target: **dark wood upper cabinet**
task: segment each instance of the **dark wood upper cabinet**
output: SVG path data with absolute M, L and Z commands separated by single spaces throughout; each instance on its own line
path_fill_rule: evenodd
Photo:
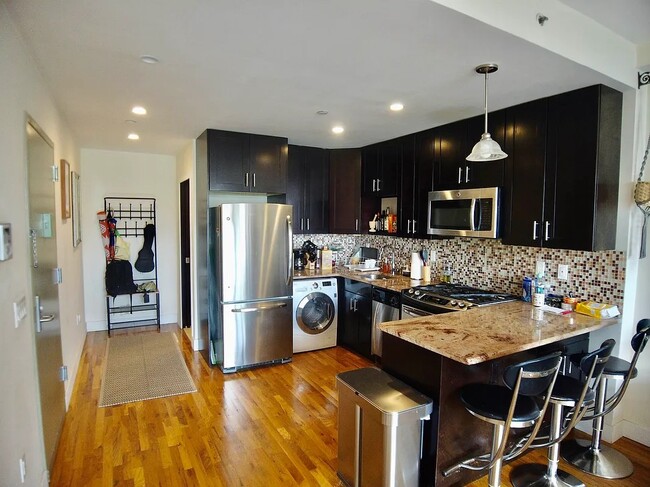
M 403 137 L 402 161 L 400 183 L 400 190 L 398 198 L 398 235 L 408 237 L 426 237 L 427 204 L 428 192 L 432 190 L 432 176 L 434 155 L 439 149 L 436 129 L 432 129 L 412 135 Z
M 287 138 L 208 129 L 202 136 L 208 140 L 206 145 L 209 177 L 209 189 L 219 191 L 273 193 L 286 193 L 287 159 Z
M 619 179 L 622 109 L 622 93 L 602 85 L 598 85 L 551 97 L 548 102 L 548 124 L 547 157 L 543 238 L 543 245 L 557 248 L 595 251 L 615 248 Z
M 289 145 L 286 203 L 293 205 L 293 230 L 295 234 L 308 233 L 328 233 L 329 223 L 328 217 L 329 165 L 328 155 L 326 149 L 293 145 Z
M 329 207 L 329 232 L 334 233 L 359 233 L 361 228 L 361 149 L 333 149 L 328 151 L 330 162 Z
M 434 186 L 436 190 L 443 190 L 463 188 L 500 187 L 504 184 L 504 160 L 485 162 L 471 162 L 466 160 L 474 145 L 479 141 L 484 130 L 484 115 L 482 115 L 438 127 L 440 140 L 439 145 L 439 153 L 435 162 L 435 171 Z M 505 143 L 505 110 L 500 110 L 489 114 L 488 121 L 488 128 L 493 139 L 503 148 Z
M 613 249 L 615 244 L 622 105 L 622 93 L 607 87 L 598 85 L 509 108 L 506 151 L 510 154 L 506 168 L 506 185 L 503 202 L 503 243 L 515 245 L 529 245 L 589 251 Z

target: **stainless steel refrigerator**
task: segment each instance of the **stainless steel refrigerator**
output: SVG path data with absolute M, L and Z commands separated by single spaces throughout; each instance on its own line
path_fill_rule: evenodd
M 236 204 L 224 204 L 210 209 L 208 221 L 209 275 L 209 313 L 211 362 L 227 373 L 255 365 L 290 361 L 292 356 L 292 291 L 293 283 L 292 240 L 292 205 L 253 203 Z

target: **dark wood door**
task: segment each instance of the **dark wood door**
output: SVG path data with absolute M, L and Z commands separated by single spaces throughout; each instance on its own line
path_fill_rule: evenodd
M 358 342 L 358 328 L 357 315 L 354 311 L 355 303 L 360 297 L 352 292 L 344 291 L 344 305 L 343 309 L 339 309 L 338 334 L 339 345 L 355 350 Z
M 326 150 L 318 148 L 308 147 L 306 149 L 304 179 L 304 187 L 305 191 L 304 202 L 305 231 L 308 233 L 328 233 L 329 229 L 329 210 L 328 206 L 329 198 L 329 163 Z
M 300 234 L 304 232 L 305 226 L 305 220 L 303 207 L 305 198 L 305 167 L 306 147 L 293 145 L 288 145 L 288 152 L 287 188 L 286 197 L 286 204 L 293 205 L 293 234 Z
M 501 200 L 502 229 L 503 243 L 511 245 L 541 245 L 545 176 L 547 119 L 547 99 L 541 99 L 507 109 L 507 135 L 504 150 L 509 154 L 505 161 L 505 184 Z
M 250 191 L 250 183 L 249 167 L 250 163 L 249 154 L 249 135 L 241 133 L 215 130 L 207 130 L 209 189 L 221 191 L 244 192 Z
M 464 160 L 462 166 L 461 182 L 460 186 L 469 188 L 502 187 L 504 183 L 505 159 L 486 162 L 471 162 Z M 488 121 L 488 129 L 493 140 L 497 142 L 506 153 L 505 146 L 506 110 L 500 110 L 489 114 Z M 470 154 L 474 144 L 479 141 L 484 130 L 484 116 L 479 116 L 467 120 L 467 134 L 465 140 L 465 157 Z
M 357 296 L 356 307 L 357 329 L 358 333 L 356 349 L 360 354 L 370 359 L 371 359 L 371 345 L 372 323 L 372 299 L 365 297 Z
M 361 151 L 357 149 L 334 149 L 329 151 L 330 167 L 329 202 L 329 229 L 331 233 L 359 233 L 360 229 L 361 194 Z
M 377 196 L 379 193 L 378 186 L 378 182 L 380 178 L 380 169 L 381 161 L 380 148 L 378 144 L 365 147 L 361 151 L 362 157 L 362 196 Z
M 250 177 L 249 187 L 251 192 L 268 193 L 286 193 L 287 164 L 287 139 L 285 138 L 262 135 L 250 135 Z
M 438 132 L 440 139 L 440 151 L 436 163 L 434 183 L 435 190 L 442 190 L 455 189 L 459 188 L 465 177 L 466 169 L 470 166 L 465 159 L 468 154 L 466 151 L 466 122 L 465 120 L 438 127 Z
M 379 170 L 377 176 L 377 193 L 382 197 L 391 197 L 396 196 L 399 185 L 400 167 L 402 156 L 402 146 L 403 140 L 397 139 L 380 144 L 380 161 Z
M 190 179 L 180 182 L 180 237 L 181 295 L 181 323 L 183 328 L 191 327 L 191 292 L 190 237 Z

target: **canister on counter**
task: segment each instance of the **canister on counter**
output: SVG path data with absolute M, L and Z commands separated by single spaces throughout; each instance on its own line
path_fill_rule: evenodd
M 523 278 L 522 289 L 523 287 L 522 298 L 525 302 L 531 302 L 534 288 L 534 278 L 526 276 Z

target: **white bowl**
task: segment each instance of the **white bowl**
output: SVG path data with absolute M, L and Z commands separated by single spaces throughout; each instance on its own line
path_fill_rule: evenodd
M 368 269 L 373 268 L 376 266 L 376 260 L 374 259 L 366 259 L 364 262 L 364 268 Z

